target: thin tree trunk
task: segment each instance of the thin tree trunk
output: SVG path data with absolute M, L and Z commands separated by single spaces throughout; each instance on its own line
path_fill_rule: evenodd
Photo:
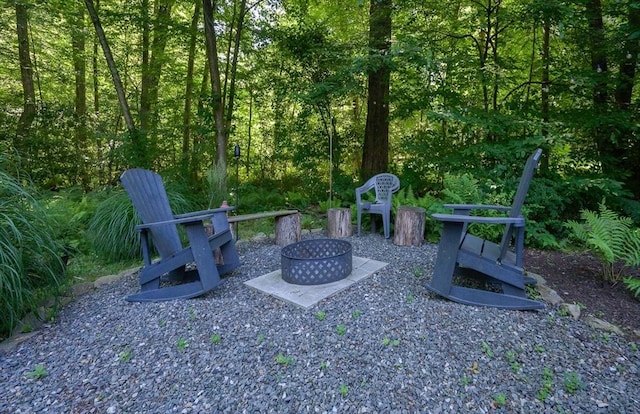
M 543 137 L 547 137 L 549 132 L 548 127 L 550 120 L 550 34 L 551 28 L 549 18 L 546 18 L 543 24 L 542 66 L 541 93 L 541 109 L 542 127 L 541 134 Z M 541 171 L 548 171 L 549 167 L 548 161 L 549 159 L 547 155 L 542 158 L 540 167 Z M 548 154 L 549 149 L 547 144 L 543 144 L 543 148 L 545 155 Z
M 33 77 L 33 68 L 30 55 L 30 47 L 28 33 L 28 14 L 26 6 L 23 2 L 18 1 L 15 3 L 16 17 L 16 27 L 17 31 L 19 60 L 23 93 L 23 110 L 18 122 L 16 133 L 16 139 L 13 145 L 17 148 L 22 149 L 23 140 L 27 137 L 36 114 L 36 104 L 35 89 Z
M 391 16 L 392 0 L 370 0 L 369 37 L 370 59 L 376 63 L 376 69 L 370 72 L 368 76 L 368 104 L 361 172 L 361 178 L 365 180 L 378 173 L 388 170 L 389 143 L 389 96 L 390 69 L 387 61 L 389 57 L 392 21 Z
M 72 27 L 72 51 L 75 79 L 75 126 L 74 140 L 77 154 L 85 154 L 77 158 L 77 175 L 84 190 L 88 192 L 90 181 L 87 170 L 88 141 L 86 123 L 87 109 L 86 86 L 85 40 L 85 16 L 83 7 L 76 3 L 76 11 L 71 21 Z
M 626 49 L 619 66 L 620 67 L 615 94 L 616 106 L 622 111 L 631 115 L 635 109 L 637 112 L 637 105 L 632 104 L 633 91 L 636 73 L 636 66 L 638 63 L 638 55 L 640 52 L 640 40 L 634 34 L 640 32 L 640 9 L 629 2 L 628 21 L 628 30 L 627 39 L 625 43 Z M 637 165 L 640 161 L 640 141 L 635 137 L 630 125 L 627 125 L 619 131 L 619 137 L 620 145 L 624 146 L 625 152 L 624 157 L 621 161 L 625 170 L 631 173 L 626 180 L 626 185 L 628 189 L 634 193 L 636 199 L 640 199 L 640 170 Z
M 593 91 L 593 104 L 595 116 L 605 116 L 608 110 L 609 91 L 607 84 L 607 79 L 608 65 L 606 53 L 607 48 L 602 13 L 601 0 L 588 0 L 586 4 L 586 10 L 589 21 L 589 41 L 592 71 L 596 81 Z M 624 152 L 620 149 L 616 142 L 611 139 L 611 132 L 609 127 L 605 125 L 594 127 L 593 133 L 594 141 L 599 153 L 603 171 L 607 174 L 617 175 L 619 172 L 619 160 L 624 156 Z
M 98 57 L 98 50 L 99 40 L 96 34 L 93 43 L 92 62 L 93 84 L 93 110 L 96 117 L 99 115 L 100 108 L 99 101 L 99 80 Z M 96 10 L 99 10 L 99 0 L 96 0 L 95 5 Z
M 149 83 L 151 80 L 149 60 L 150 52 L 151 34 L 149 10 L 149 0 L 142 0 L 140 6 L 140 16 L 142 23 L 142 37 L 141 41 L 142 45 L 142 53 L 141 70 L 142 78 L 141 82 L 140 101 L 139 116 L 141 133 L 146 134 L 148 130 L 149 114 L 151 105 L 149 96 L 150 88 Z
M 157 10 L 152 31 L 153 35 L 153 39 L 151 43 L 151 54 L 147 72 L 143 75 L 142 84 L 143 90 L 146 89 L 146 93 L 142 94 L 146 99 L 141 101 L 141 115 L 144 113 L 140 120 L 142 133 L 154 135 L 157 128 L 158 116 L 157 110 L 160 79 L 163 65 L 165 61 L 165 51 L 168 38 L 168 28 L 170 21 L 171 10 L 175 0 L 158 0 L 155 9 Z
M 135 131 L 135 126 L 122 84 L 122 82 L 119 76 L 116 65 L 103 29 L 102 28 L 99 18 L 93 4 L 92 0 L 84 0 L 86 7 L 96 31 L 97 36 L 100 41 L 106 61 L 112 77 L 117 94 L 119 103 L 122 111 L 126 126 L 129 131 Z
M 211 90 L 214 109 L 214 115 L 216 131 L 216 164 L 219 171 L 226 173 L 227 159 L 227 155 L 226 151 L 228 138 L 224 130 L 224 111 L 217 47 L 217 42 L 215 30 L 215 22 L 214 18 L 215 0 L 203 0 L 203 8 L 207 57 L 209 65 L 209 73 L 211 80 Z
M 226 135 L 228 136 L 231 130 L 231 124 L 233 117 L 234 100 L 235 96 L 235 90 L 237 67 L 240 45 L 246 12 L 246 0 L 241 0 L 240 10 L 237 22 L 237 27 L 235 32 L 233 56 L 231 60 L 230 83 L 228 95 L 225 90 L 225 97 L 227 97 L 228 104 L 226 108 L 226 118 L 224 127 Z M 228 79 L 225 78 L 225 85 Z
M 191 21 L 187 71 L 185 91 L 185 102 L 183 118 L 183 130 L 182 153 L 182 170 L 186 175 L 189 170 L 190 159 L 191 127 L 191 113 L 193 94 L 194 78 L 195 52 L 197 39 L 200 10 L 200 2 L 196 0 L 195 5 L 194 13 Z

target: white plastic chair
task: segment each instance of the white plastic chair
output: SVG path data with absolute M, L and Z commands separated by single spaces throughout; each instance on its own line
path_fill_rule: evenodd
M 390 237 L 390 220 L 392 205 L 392 194 L 398 190 L 400 186 L 400 182 L 397 176 L 389 173 L 381 173 L 370 178 L 365 184 L 360 187 L 356 188 L 357 228 L 359 236 L 361 232 L 361 217 L 363 212 L 373 214 L 378 214 L 382 215 L 384 232 L 385 239 Z M 375 189 L 375 202 L 362 201 L 362 196 L 372 189 Z M 375 232 L 375 220 L 371 216 L 371 223 L 372 231 Z

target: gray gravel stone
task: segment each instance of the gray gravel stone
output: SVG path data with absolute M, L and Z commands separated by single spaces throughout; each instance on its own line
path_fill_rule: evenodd
M 183 413 L 219 412 L 224 413 L 392 413 L 509 412 L 528 413 L 585 412 L 638 413 L 640 351 L 622 336 L 595 330 L 582 321 L 560 316 L 553 307 L 532 313 L 465 306 L 433 296 L 424 287 L 432 271 L 437 246 L 399 247 L 377 235 L 348 238 L 356 255 L 390 263 L 382 271 L 305 311 L 247 287 L 242 282 L 280 268 L 279 247 L 269 240 L 238 243 L 243 265 L 216 290 L 198 299 L 158 303 L 128 303 L 123 298 L 139 289 L 135 274 L 101 286 L 66 306 L 54 322 L 0 357 L 0 413 L 70 412 Z M 32 377 L 38 364 L 45 368 L 46 375 L 38 379 Z M 344 336 L 336 332 L 338 324 L 347 327 Z M 322 321 L 315 316 L 320 309 L 327 315 Z M 316 232 L 304 237 L 324 237 Z

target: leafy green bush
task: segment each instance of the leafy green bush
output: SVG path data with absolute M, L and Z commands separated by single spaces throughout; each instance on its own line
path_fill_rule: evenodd
M 584 222 L 579 222 L 571 220 L 567 222 L 567 226 L 572 230 L 575 237 L 589 248 L 595 256 L 601 260 L 603 267 L 603 276 L 605 280 L 612 282 L 619 282 L 622 278 L 621 269 L 616 269 L 616 263 L 623 262 L 629 266 L 640 266 L 640 229 L 632 229 L 633 221 L 627 217 L 620 217 L 618 213 L 608 209 L 603 201 L 599 207 L 599 213 L 588 210 L 581 210 L 581 218 Z
M 0 170 L 0 229 L 0 316 L 0 336 L 5 336 L 9 334 L 23 315 L 36 307 L 39 293 L 46 291 L 58 292 L 64 284 L 64 265 L 61 259 L 63 249 L 53 236 L 54 232 L 45 211 L 28 190 L 21 185 L 17 179 L 5 171 L 4 164 Z

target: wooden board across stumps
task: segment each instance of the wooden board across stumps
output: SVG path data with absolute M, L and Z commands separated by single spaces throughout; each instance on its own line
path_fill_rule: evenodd
M 424 242 L 425 220 L 426 213 L 424 208 L 411 206 L 399 206 L 397 210 L 394 232 L 394 244 L 400 246 L 419 246 Z
M 349 237 L 352 236 L 351 212 L 350 208 L 332 208 L 328 210 L 328 237 L 333 238 Z

